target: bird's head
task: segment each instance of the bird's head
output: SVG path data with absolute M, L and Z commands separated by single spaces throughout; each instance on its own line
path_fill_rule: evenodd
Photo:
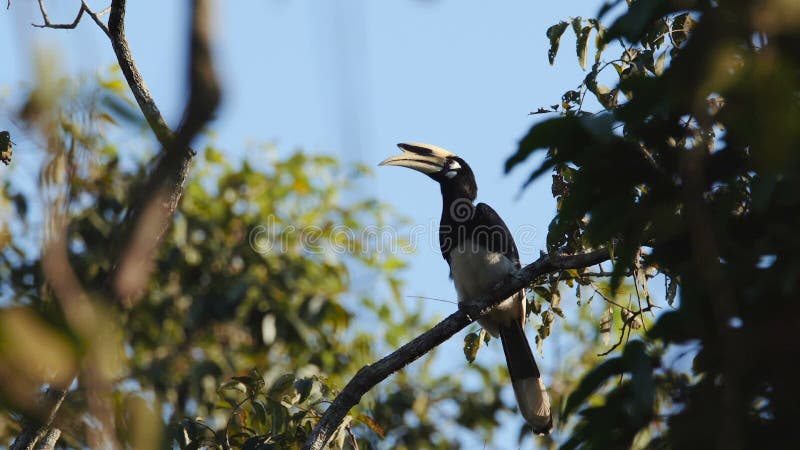
M 399 166 L 413 169 L 427 175 L 441 185 L 442 193 L 446 195 L 452 195 L 459 198 L 467 198 L 472 201 L 477 197 L 477 187 L 474 175 L 468 164 L 460 157 L 442 148 L 433 145 L 420 143 L 399 143 L 398 147 L 403 150 L 402 154 L 390 157 L 382 161 L 379 165 Z

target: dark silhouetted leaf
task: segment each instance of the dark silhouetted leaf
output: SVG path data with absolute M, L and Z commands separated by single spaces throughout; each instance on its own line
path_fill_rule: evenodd
M 562 36 L 568 25 L 566 22 L 562 21 L 548 28 L 546 34 L 549 40 L 550 44 L 548 52 L 548 59 L 550 64 L 552 65 L 557 54 L 560 43 L 561 36 Z
M 10 164 L 12 157 L 12 142 L 10 138 L 10 133 L 7 131 L 0 131 L 0 161 L 6 165 Z

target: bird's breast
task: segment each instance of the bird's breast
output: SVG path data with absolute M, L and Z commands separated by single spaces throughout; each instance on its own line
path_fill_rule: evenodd
M 471 241 L 467 241 L 460 244 L 450 252 L 450 266 L 453 279 L 458 296 L 459 303 L 475 301 L 488 292 L 508 275 L 516 270 L 514 263 L 501 253 L 489 251 L 485 247 L 475 244 Z M 500 326 L 515 321 L 524 321 L 524 306 L 521 296 L 515 295 L 503 301 L 491 312 L 478 321 L 493 337 L 498 335 Z
M 495 285 L 515 270 L 514 263 L 501 253 L 489 251 L 483 246 L 468 240 L 460 244 L 450 252 L 450 262 L 451 272 L 458 295 L 459 302 L 472 301 L 486 293 Z

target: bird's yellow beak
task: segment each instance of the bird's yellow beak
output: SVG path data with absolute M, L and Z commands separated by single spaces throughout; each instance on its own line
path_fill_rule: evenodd
M 379 166 L 399 166 L 409 168 L 430 175 L 441 171 L 446 167 L 448 157 L 456 156 L 454 154 L 442 148 L 433 145 L 420 143 L 401 143 L 397 145 L 403 152 L 402 154 L 390 157 L 382 161 Z

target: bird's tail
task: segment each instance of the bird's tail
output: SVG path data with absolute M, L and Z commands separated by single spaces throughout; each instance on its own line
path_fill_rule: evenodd
M 536 434 L 548 434 L 552 428 L 552 419 L 550 401 L 532 352 L 520 323 L 515 322 L 509 326 L 505 326 L 500 329 L 501 339 L 512 384 L 521 413 Z

